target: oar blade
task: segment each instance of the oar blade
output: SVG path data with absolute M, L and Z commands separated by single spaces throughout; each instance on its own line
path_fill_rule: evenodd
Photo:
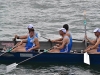
M 86 53 L 88 52 L 84 53 L 84 63 L 90 65 L 90 59 L 88 53 Z
M 7 66 L 6 67 L 6 73 L 10 72 L 14 69 L 16 69 L 16 66 L 19 64 L 14 63 L 12 64 L 11 64 Z

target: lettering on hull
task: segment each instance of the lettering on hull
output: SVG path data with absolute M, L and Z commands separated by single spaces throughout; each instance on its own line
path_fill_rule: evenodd
M 32 57 L 34 55 L 32 54 L 24 53 L 20 53 L 20 57 Z

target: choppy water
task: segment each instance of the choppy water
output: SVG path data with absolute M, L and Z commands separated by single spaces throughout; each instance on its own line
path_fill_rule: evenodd
M 69 24 L 70 28 L 71 33 L 72 31 L 73 38 L 82 39 L 84 36 L 84 23 L 83 25 L 84 18 L 83 14 L 84 10 L 86 10 L 87 26 L 87 33 L 90 38 L 94 38 L 94 36 L 92 32 L 94 28 L 98 27 L 100 28 L 100 7 L 100 0 L 0 0 L 0 40 L 12 40 L 13 36 L 16 34 L 20 35 L 27 34 L 27 25 L 30 24 L 34 24 L 35 30 L 41 35 L 51 39 L 55 38 L 59 36 L 58 31 L 58 29 L 62 27 L 62 25 L 66 23 Z M 56 70 L 58 73 L 59 69 L 62 71 L 69 69 L 68 74 L 69 75 L 72 73 L 73 73 L 76 75 L 98 75 L 99 71 L 95 72 L 90 69 L 84 69 L 81 67 L 73 66 L 69 66 L 65 65 L 67 66 L 60 66 L 42 67 L 38 67 L 34 69 L 35 68 L 29 67 L 27 70 L 27 67 L 23 66 L 19 67 L 19 69 L 14 71 L 15 72 L 11 72 L 11 74 L 17 74 L 21 73 L 22 74 L 28 72 L 31 74 L 36 73 L 38 73 L 37 72 L 41 74 L 46 72 L 47 73 L 54 73 Z M 42 40 L 46 40 L 40 37 L 39 39 Z M 0 73 L 2 70 L 0 66 L 0 68 Z M 6 65 L 0 65 L 3 67 Z
M 0 67 L 0 75 L 100 75 L 100 69 L 97 69 L 100 67 L 94 67 L 83 65 L 56 65 L 58 64 L 54 65 L 47 65 L 43 64 L 41 65 L 36 64 L 30 65 L 23 65 L 25 66 L 21 65 L 19 66 L 14 70 L 12 72 L 6 73 L 6 68 L 5 70 L 6 66 L 7 65 L 1 64 Z

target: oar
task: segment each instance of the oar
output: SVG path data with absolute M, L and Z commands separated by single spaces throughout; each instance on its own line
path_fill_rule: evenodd
M 48 38 L 41 36 L 39 36 L 47 40 L 50 40 Z
M 87 35 L 86 30 L 86 23 L 87 25 L 86 18 L 86 11 L 84 11 L 84 25 L 85 33 L 85 37 Z M 85 47 L 87 47 L 86 37 L 85 40 Z
M 4 55 L 6 53 L 11 51 L 15 48 L 16 48 L 16 45 L 15 45 L 16 43 L 16 39 L 12 40 L 14 41 L 14 44 L 15 46 L 13 47 L 1 54 L 0 56 Z
M 46 38 L 47 37 L 39 36 L 49 41 L 51 45 L 52 48 L 52 41 L 51 43 L 50 39 Z
M 84 55 L 84 63 L 90 65 L 90 60 L 89 56 L 87 52 L 85 52 Z
M 18 46 L 13 46 L 15 47 L 11 48 L 0 55 L 1 56 L 8 52 L 12 51 L 13 49 L 17 47 Z
M 19 64 L 24 63 L 24 62 L 36 57 L 37 56 L 41 55 L 41 54 L 45 52 L 40 52 L 40 53 L 37 54 L 29 58 L 22 61 L 18 63 L 14 63 L 7 66 L 6 67 L 6 73 L 10 72 L 14 69 L 16 69 L 16 68 Z M 52 48 L 48 49 L 49 52 L 50 49 Z M 46 52 L 48 51 L 44 51 Z
M 88 64 L 89 66 L 90 64 L 90 59 L 88 53 L 86 53 L 88 52 L 84 53 L 84 63 Z M 86 11 L 84 11 L 84 24 L 85 34 L 86 36 L 86 23 L 87 25 L 86 20 Z M 87 47 L 86 37 L 85 40 L 85 47 Z
M 44 37 L 39 34 L 38 33 L 38 37 L 41 37 L 47 40 L 50 40 L 48 38 Z
M 17 42 L 15 37 L 13 40 L 14 41 L 14 45 L 16 45 Z
M 43 53 L 42 51 L 41 53 L 40 53 L 29 58 L 18 63 L 14 63 L 7 66 L 6 67 L 6 73 L 10 72 L 14 69 L 16 69 L 16 67 L 20 64 L 33 58 Z
M 73 39 L 72 40 L 79 41 L 83 41 L 85 40 L 77 39 Z M 41 36 L 43 38 L 47 40 L 50 40 L 48 38 Z
M 83 41 L 85 40 L 77 39 L 73 39 L 71 40 L 79 41 Z

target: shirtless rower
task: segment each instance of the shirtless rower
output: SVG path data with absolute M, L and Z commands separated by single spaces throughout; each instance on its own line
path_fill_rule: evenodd
M 31 52 L 37 49 L 39 49 L 40 46 L 39 43 L 38 39 L 35 35 L 34 29 L 30 29 L 29 31 L 29 35 L 28 35 L 27 39 L 22 40 L 19 45 L 20 47 L 18 47 L 12 50 L 12 52 Z M 25 48 L 24 46 L 20 46 L 21 44 L 25 43 L 26 43 L 26 44 Z
M 60 52 L 68 52 L 68 45 L 70 41 L 69 37 L 67 36 L 66 35 L 66 29 L 65 28 L 61 28 L 59 31 L 59 33 L 62 37 L 61 44 L 54 46 L 54 49 L 50 50 L 49 52 L 59 53 Z M 60 41 L 59 40 L 59 42 L 60 42 Z
M 86 48 L 85 52 L 87 52 L 91 54 L 100 54 L 100 29 L 98 28 L 97 28 L 93 31 L 96 37 L 96 40 L 92 41 L 87 38 L 87 35 L 86 38 L 92 45 Z

